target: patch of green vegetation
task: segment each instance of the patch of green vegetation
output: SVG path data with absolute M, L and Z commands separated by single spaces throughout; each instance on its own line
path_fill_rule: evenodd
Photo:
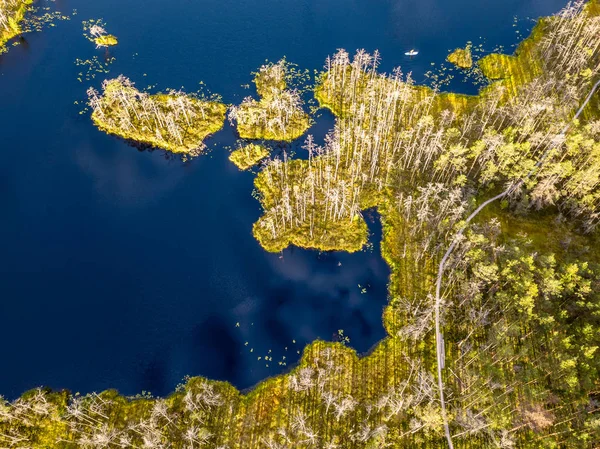
M 263 207 L 267 212 L 253 227 L 253 234 L 263 248 L 270 252 L 280 252 L 291 244 L 299 247 L 319 249 L 323 251 L 338 250 L 353 252 L 361 250 L 367 242 L 368 230 L 364 219 L 357 214 L 346 220 L 338 219 L 346 211 L 330 202 L 326 195 L 315 185 L 317 181 L 312 161 L 295 160 L 284 163 L 275 159 L 258 174 L 254 183 Z M 295 188 L 297 192 L 302 191 L 307 197 L 316 198 L 313 204 L 305 203 L 298 218 L 293 217 L 294 210 L 291 203 L 297 200 L 289 186 L 300 186 Z M 348 207 L 360 208 L 359 204 L 350 205 L 359 200 L 350 187 L 336 191 L 335 194 L 341 202 L 348 201 Z M 327 202 L 329 207 L 323 210 Z M 364 204 L 367 209 L 370 205 Z
M 246 170 L 256 165 L 270 155 L 270 149 L 262 145 L 254 144 L 248 144 L 234 151 L 230 154 L 229 159 L 232 162 L 241 170 Z
M 480 96 L 476 96 L 447 92 L 439 93 L 426 86 L 416 85 L 410 76 L 405 79 L 401 75 L 388 78 L 384 76 L 370 77 L 363 73 L 353 74 L 354 80 L 350 82 L 350 72 L 347 79 L 342 73 L 337 73 L 334 77 L 339 77 L 342 82 L 331 80 L 331 73 L 326 72 L 321 74 L 320 79 L 315 88 L 314 94 L 320 106 L 329 110 L 337 117 L 341 119 L 347 119 L 356 112 L 351 110 L 358 105 L 357 101 L 368 92 L 374 93 L 376 92 L 383 93 L 390 88 L 390 83 L 398 87 L 407 106 L 419 104 L 426 105 L 431 116 L 437 116 L 445 111 L 461 116 L 470 114 L 481 101 Z M 419 116 L 404 115 L 398 118 L 399 124 L 409 129 L 414 125 L 416 119 L 423 118 Z M 343 65 L 348 57 L 347 52 L 338 63 Z M 351 72 L 350 67 L 346 67 L 345 71 Z
M 93 89 L 88 90 L 89 103 L 93 110 L 92 119 L 98 128 L 106 132 L 137 142 L 168 150 L 174 153 L 199 154 L 204 147 L 203 142 L 205 138 L 221 129 L 225 121 L 226 107 L 215 98 L 209 100 L 177 91 L 153 95 L 137 90 L 131 81 L 121 76 L 104 82 L 102 95 Z
M 23 20 L 26 13 L 31 7 L 33 0 L 0 0 L 0 54 L 6 43 L 11 39 L 19 35 L 22 31 L 20 23 Z
M 116 37 L 112 35 L 108 34 L 100 36 L 94 38 L 94 41 L 98 47 L 105 47 L 114 46 L 118 44 L 118 41 Z
M 102 19 L 90 19 L 92 20 L 83 21 L 82 23 L 84 31 L 84 36 L 90 41 L 96 44 L 96 48 L 100 48 L 114 46 L 118 45 L 118 40 L 116 36 L 107 33 L 106 29 L 106 25 Z
M 491 80 L 497 80 L 509 78 L 513 72 L 514 74 L 518 66 L 518 58 L 514 56 L 502 54 L 490 54 L 479 61 L 480 66 L 485 76 Z
M 303 225 L 286 233 L 274 235 L 271 229 L 271 222 L 261 218 L 253 227 L 253 234 L 262 247 L 267 251 L 275 253 L 282 251 L 291 245 L 301 248 L 310 249 L 316 249 L 320 251 L 343 251 L 351 253 L 359 251 L 364 247 L 368 240 L 368 229 L 366 223 L 361 218 L 355 217 L 347 223 L 335 221 L 325 224 L 319 228 L 315 227 L 311 230 L 310 225 Z
M 287 89 L 288 85 L 286 78 L 289 76 L 287 66 L 287 64 L 284 58 L 277 63 L 270 63 L 263 65 L 255 75 L 254 82 L 258 95 L 262 98 L 271 99 L 279 93 Z
M 301 136 L 311 125 L 310 117 L 303 109 L 303 103 L 297 90 L 287 88 L 288 65 L 284 59 L 275 64 L 271 63 L 262 66 L 256 75 L 254 81 L 258 93 L 261 97 L 260 101 L 256 101 L 251 97 L 245 98 L 241 105 L 231 108 L 230 115 L 230 120 L 237 122 L 237 129 L 241 138 L 286 141 L 292 141 Z
M 586 6 L 588 14 L 593 17 L 600 16 L 600 2 L 597 0 L 589 0 Z
M 447 61 L 462 69 L 470 69 L 473 65 L 472 50 L 472 46 L 470 42 L 465 48 L 458 48 L 448 55 Z
M 499 85 L 506 87 L 509 94 L 515 95 L 518 89 L 543 74 L 544 56 L 539 50 L 542 44 L 542 40 L 546 34 L 544 30 L 551 25 L 547 22 L 552 19 L 541 19 L 532 31 L 531 35 L 520 44 L 516 50 L 514 55 L 509 55 L 493 53 L 480 59 L 478 63 L 481 70 L 486 77 L 491 80 L 500 80 Z

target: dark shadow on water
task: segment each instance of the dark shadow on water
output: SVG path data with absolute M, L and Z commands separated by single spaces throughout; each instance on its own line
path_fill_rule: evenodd
M 163 395 L 173 388 L 168 383 L 167 369 L 168 371 L 168 364 L 160 356 L 156 356 L 144 369 L 140 381 L 141 391 L 152 392 L 159 392 Z
M 233 334 L 233 329 L 226 322 L 215 316 L 212 316 L 194 328 L 192 338 L 192 354 L 201 354 L 196 372 L 207 372 L 206 376 L 213 379 L 224 380 L 233 379 L 240 368 L 235 355 L 240 349 L 239 344 Z M 222 348 L 228 349 L 222 352 Z

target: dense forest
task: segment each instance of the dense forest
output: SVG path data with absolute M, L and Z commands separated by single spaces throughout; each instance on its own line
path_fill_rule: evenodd
M 327 59 L 315 86 L 315 98 L 336 116 L 335 126 L 321 147 L 308 135 L 303 147 L 309 158 L 300 160 L 287 154 L 268 160 L 254 181 L 263 212 L 252 231 L 266 251 L 279 252 L 290 245 L 323 250 L 361 251 L 370 236 L 361 211 L 377 207 L 383 222 L 382 254 L 391 268 L 388 305 L 382 314 L 387 337 L 363 358 L 341 343 L 317 341 L 306 347 L 299 364 L 286 374 L 266 380 L 244 395 L 227 383 L 189 377 L 169 398 L 125 397 L 113 391 L 83 395 L 38 388 L 12 402 L 0 400 L 0 446 L 20 448 L 328 448 L 597 448 L 600 444 L 600 262 L 598 231 L 600 216 L 600 115 L 597 88 L 600 77 L 600 5 L 595 1 L 571 3 L 556 16 L 542 19 L 514 55 L 493 54 L 472 62 L 490 81 L 476 97 L 444 92 L 418 85 L 398 68 L 390 74 L 379 73 L 380 55 L 359 50 L 352 58 L 344 49 Z M 90 90 L 95 123 L 142 134 L 145 142 L 195 149 L 206 135 L 206 123 L 195 135 L 188 127 L 205 119 L 206 104 L 175 91 L 155 98 L 136 90 L 125 77 L 105 82 L 103 95 Z M 304 132 L 310 123 L 297 92 L 287 87 L 284 63 L 263 65 L 254 79 L 261 101 L 249 98 L 229 112 L 242 138 L 287 140 Z M 263 147 L 241 147 L 232 159 L 243 169 L 267 155 Z M 215 102 L 211 132 L 221 127 L 226 107 Z M 261 130 L 246 135 L 245 127 Z

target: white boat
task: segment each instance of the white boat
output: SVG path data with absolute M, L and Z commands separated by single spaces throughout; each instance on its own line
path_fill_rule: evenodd
M 414 50 L 413 48 L 412 50 L 409 50 L 411 51 L 405 53 L 406 56 L 410 56 L 411 57 L 415 56 L 419 54 L 419 52 Z

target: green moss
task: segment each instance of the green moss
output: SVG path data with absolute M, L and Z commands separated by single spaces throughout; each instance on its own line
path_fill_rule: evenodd
M 103 35 L 95 38 L 94 41 L 98 47 L 105 47 L 114 46 L 118 44 L 118 40 L 115 36 L 108 34 L 107 35 Z
M 269 156 L 270 150 L 265 146 L 254 144 L 250 144 L 232 152 L 229 157 L 229 160 L 235 164 L 240 170 L 246 170 L 258 164 L 260 161 Z
M 138 91 L 128 79 L 121 77 L 103 83 L 104 91 L 100 98 L 94 90 L 90 91 L 90 103 L 93 108 L 92 119 L 97 127 L 105 132 L 138 142 L 178 153 L 198 154 L 202 148 L 204 139 L 222 128 L 225 118 L 226 106 L 218 101 L 208 101 L 179 92 L 151 95 Z
M 436 93 L 430 87 L 400 82 L 406 90 L 409 100 L 409 104 L 423 103 L 431 101 L 431 114 L 437 116 L 444 111 L 452 112 L 458 116 L 466 115 L 471 112 L 481 100 L 480 96 L 452 93 L 453 92 Z M 314 89 L 315 98 L 321 107 L 328 109 L 337 117 L 341 119 L 347 119 L 350 115 L 349 111 L 351 107 L 350 97 L 360 98 L 366 85 L 368 77 L 364 76 L 364 83 L 359 83 L 359 87 L 350 95 L 343 94 L 343 89 L 332 89 L 330 81 L 324 73 Z M 415 119 L 411 122 L 405 118 L 400 124 L 408 129 L 415 125 Z M 391 82 L 387 79 L 382 77 L 378 81 L 382 85 L 374 90 L 385 90 L 385 84 Z
M 311 125 L 310 119 L 306 113 L 296 108 L 292 109 L 293 113 L 287 116 L 285 124 L 280 118 L 282 111 L 277 109 L 283 104 L 288 104 L 293 105 L 296 101 L 288 93 L 282 92 L 277 95 L 277 99 L 284 103 L 274 103 L 268 100 L 263 99 L 259 101 L 251 100 L 241 104 L 236 115 L 237 123 L 237 130 L 240 137 L 244 139 L 259 140 L 269 140 L 290 142 L 302 136 Z
M 447 61 L 462 69 L 469 69 L 473 66 L 472 51 L 472 47 L 469 43 L 465 48 L 461 48 L 457 49 L 447 56 Z
M 7 41 L 21 34 L 21 30 L 20 23 L 23 19 L 26 13 L 30 8 L 34 0 L 3 0 L 0 3 L 0 48 L 3 48 Z

